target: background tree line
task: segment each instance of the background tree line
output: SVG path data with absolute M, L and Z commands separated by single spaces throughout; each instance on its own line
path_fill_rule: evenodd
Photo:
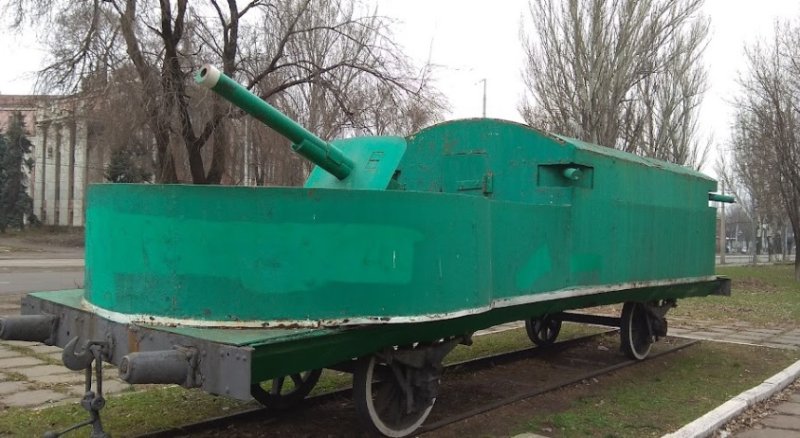
M 756 230 L 772 229 L 780 244 L 786 240 L 788 228 L 795 238 L 800 235 L 800 25 L 795 21 L 776 22 L 771 39 L 754 42 L 744 49 L 748 68 L 740 74 L 739 91 L 734 100 L 735 112 L 727 153 L 718 167 L 730 190 L 736 194 L 741 206 Z M 800 261 L 795 256 L 795 278 L 800 282 Z
M 698 132 L 698 111 L 706 86 L 706 70 L 701 58 L 708 41 L 709 19 L 700 13 L 704 0 L 538 0 L 529 2 L 529 27 L 522 31 L 527 63 L 523 75 L 528 92 L 519 109 L 527 123 L 554 132 L 625 151 L 689 166 L 700 169 L 711 143 Z
M 16 26 L 46 26 L 50 60 L 39 76 L 39 90 L 96 94 L 93 115 L 101 129 L 102 141 L 114 150 L 111 174 L 126 166 L 140 164 L 120 179 L 153 177 L 156 182 L 241 183 L 244 178 L 262 184 L 296 184 L 303 180 L 309 165 L 288 153 L 284 141 L 213 95 L 191 85 L 190 74 L 208 61 L 325 139 L 355 134 L 407 134 L 441 119 L 447 102 L 431 84 L 431 66 L 415 67 L 393 40 L 391 21 L 358 0 L 173 0 L 5 0 L 5 10 Z M 705 86 L 705 71 L 700 60 L 708 38 L 708 20 L 699 13 L 703 0 L 543 0 L 529 3 L 530 15 L 523 34 L 527 66 L 523 74 L 528 92 L 519 109 L 526 122 L 534 126 L 627 151 L 697 167 L 701 166 L 709 145 L 698 133 L 697 111 Z

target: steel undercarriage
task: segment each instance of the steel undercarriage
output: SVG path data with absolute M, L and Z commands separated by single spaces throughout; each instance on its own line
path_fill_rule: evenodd
M 699 283 L 624 290 L 577 298 L 569 298 L 499 309 L 459 318 L 411 324 L 386 324 L 341 328 L 274 328 L 256 329 L 173 327 L 116 322 L 86 311 L 82 303 L 83 290 L 33 293 L 23 300 L 22 315 L 53 315 L 58 319 L 49 343 L 64 348 L 71 340 L 108 342 L 105 360 L 118 366 L 123 357 L 131 353 L 171 351 L 182 347 L 192 359 L 186 358 L 186 380 L 169 382 L 191 387 L 200 387 L 205 391 L 243 400 L 251 399 L 250 384 L 316 368 L 331 367 L 391 345 L 405 345 L 467 335 L 491 326 L 511 321 L 533 319 L 567 310 L 630 301 L 642 302 L 729 293 L 729 280 L 721 278 Z M 76 347 L 79 351 L 84 348 L 80 343 Z

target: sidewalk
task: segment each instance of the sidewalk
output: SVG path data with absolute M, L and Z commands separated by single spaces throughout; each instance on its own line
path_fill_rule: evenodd
M 763 401 L 764 397 L 753 396 L 760 391 L 752 389 L 732 399 L 729 403 L 736 401 L 751 408 L 734 417 L 729 422 L 721 423 L 723 417 L 718 417 L 713 413 L 706 414 L 702 420 L 715 421 L 721 425 L 716 431 L 712 430 L 708 436 L 723 438 L 773 438 L 800 437 L 800 379 L 795 379 L 785 392 L 782 400 L 779 394 Z M 699 322 L 688 323 L 681 321 L 676 323 L 677 327 L 669 327 L 669 335 L 694 339 L 795 350 L 800 350 L 800 328 L 778 329 L 755 328 L 745 323 L 735 324 L 727 326 L 713 326 Z M 775 375 L 761 386 L 779 385 L 773 381 Z M 741 424 L 749 425 L 742 429 Z M 784 384 L 792 381 L 787 379 Z M 731 433 L 728 429 L 736 431 Z M 791 367 L 797 368 L 796 364 Z
M 800 328 L 788 329 L 774 329 L 754 328 L 746 323 L 730 325 L 712 326 L 698 322 L 688 323 L 684 321 L 676 322 L 670 321 L 674 326 L 670 326 L 668 332 L 670 336 L 674 336 L 702 340 L 718 341 L 722 342 L 796 350 L 800 350 Z
M 800 388 L 796 381 L 792 392 L 786 401 L 779 402 L 770 409 L 773 413 L 758 421 L 753 428 L 731 435 L 721 435 L 739 438 L 769 438 L 800 437 Z
M 12 341 L 1 341 L 0 346 L 0 406 L 11 407 L 41 408 L 60 403 L 71 403 L 79 401 L 85 392 L 84 381 L 84 373 L 72 371 L 63 366 L 61 359 L 61 348 L 36 343 Z M 104 374 L 103 390 L 105 395 L 132 390 L 132 386 L 112 376 L 116 374 L 110 365 L 104 364 Z
M 72 371 L 64 367 L 61 358 L 62 348 L 44 345 L 40 343 L 20 341 L 0 341 L 0 407 L 43 408 L 57 404 L 78 402 L 85 392 L 83 371 Z M 104 395 L 113 394 L 133 390 L 133 386 L 126 383 L 116 377 L 117 373 L 113 366 L 106 363 L 104 367 L 104 378 L 103 387 Z M 20 315 L 19 302 L 17 299 L 16 304 L 7 303 L 0 306 L 0 316 Z

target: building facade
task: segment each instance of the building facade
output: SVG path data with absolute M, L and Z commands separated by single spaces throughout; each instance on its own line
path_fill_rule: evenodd
M 91 182 L 102 182 L 104 178 L 104 160 L 102 149 L 93 144 L 89 119 L 85 110 L 85 101 L 77 97 L 0 95 L 0 129 L 5 130 L 12 113 L 18 111 L 22 113 L 26 122 L 26 129 L 33 146 L 34 165 L 28 177 L 28 189 L 34 205 L 34 213 L 43 224 L 50 225 L 79 227 L 84 225 L 86 187 Z

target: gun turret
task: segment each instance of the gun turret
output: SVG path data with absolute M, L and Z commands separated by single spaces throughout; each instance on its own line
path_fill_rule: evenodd
M 195 76 L 196 83 L 211 90 L 273 129 L 293 143 L 292 149 L 317 165 L 340 180 L 347 178 L 353 170 L 354 162 L 335 146 L 321 139 L 229 77 L 222 73 L 215 67 L 207 64 L 198 71 Z

